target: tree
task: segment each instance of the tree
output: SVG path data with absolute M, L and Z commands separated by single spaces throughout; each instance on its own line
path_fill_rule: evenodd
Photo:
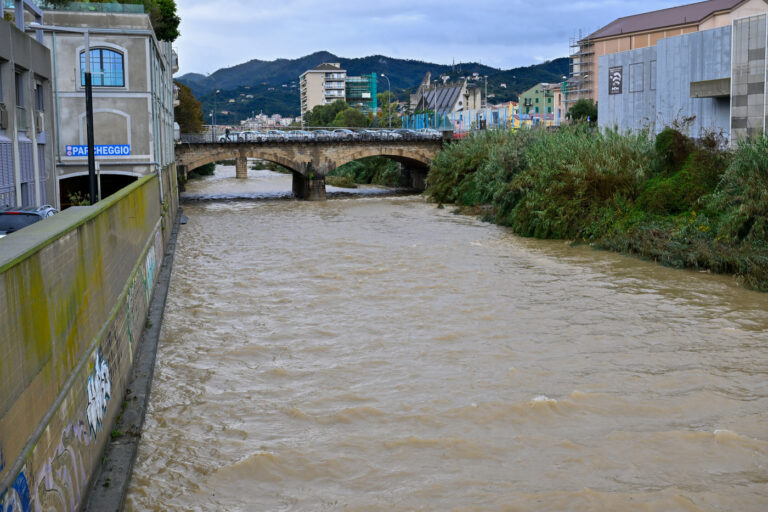
M 592 99 L 581 99 L 576 101 L 570 109 L 567 115 L 570 120 L 577 122 L 584 121 L 584 122 L 588 121 L 592 124 L 597 124 L 598 114 L 597 106 Z
M 157 37 L 160 40 L 174 42 L 180 34 L 178 28 L 180 23 L 180 19 L 176 13 L 176 5 L 175 0 L 145 0 L 145 5 L 150 2 L 149 10 L 150 18 Z
M 347 104 L 344 100 L 336 100 L 335 102 L 324 105 L 317 105 L 305 115 L 304 122 L 305 126 L 309 126 L 314 127 L 323 126 L 327 127 L 332 125 L 338 113 L 350 107 Z
M 196 99 L 190 88 L 178 82 L 174 82 L 179 89 L 179 104 L 174 110 L 175 121 L 179 124 L 181 133 L 198 133 L 202 132 L 204 121 L 201 102 Z
M 332 126 L 341 127 L 366 127 L 369 123 L 367 116 L 360 111 L 353 108 L 349 107 L 337 113 Z
M 377 95 L 377 100 L 381 107 L 379 110 L 377 117 L 377 125 L 382 128 L 389 127 L 391 115 L 391 125 L 396 128 L 399 128 L 401 124 L 400 120 L 397 114 L 398 101 L 395 95 L 389 92 L 384 92 Z

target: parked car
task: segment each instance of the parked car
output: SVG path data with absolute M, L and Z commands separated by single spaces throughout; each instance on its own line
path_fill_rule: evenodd
M 313 140 L 320 141 L 329 141 L 333 139 L 335 135 L 331 131 L 322 129 L 320 129 L 311 131 Z
M 289 140 L 286 136 L 286 132 L 279 130 L 274 129 L 268 130 L 265 134 L 265 139 L 272 142 Z
M 442 138 L 441 132 L 432 128 L 424 128 L 417 130 L 417 132 L 421 138 L 425 139 L 438 140 Z
M 358 137 L 362 140 L 369 141 L 380 140 L 380 132 L 368 129 L 357 130 Z
M 241 133 L 232 131 L 228 134 L 224 134 L 219 137 L 218 142 L 222 143 L 233 142 L 237 142 L 241 141 Z
M 396 130 L 381 130 L 380 135 L 383 140 L 402 140 L 403 136 L 395 131 Z
M 333 133 L 337 139 L 347 141 L 358 140 L 359 136 L 351 130 L 347 129 L 334 129 Z
M 307 141 L 311 139 L 312 137 L 312 133 L 308 131 L 304 130 L 293 130 L 295 131 L 291 132 L 293 134 L 294 140 Z
M 261 142 L 263 135 L 263 133 L 256 131 L 245 131 L 240 134 L 240 140 L 246 142 Z
M 0 238 L 34 223 L 58 213 L 58 210 L 49 205 L 45 205 L 37 207 L 5 208 L 0 211 Z
M 415 130 L 411 129 L 406 129 L 402 128 L 400 129 L 393 130 L 393 131 L 401 135 L 403 139 L 408 140 L 414 140 L 418 138 L 419 136 L 417 132 Z

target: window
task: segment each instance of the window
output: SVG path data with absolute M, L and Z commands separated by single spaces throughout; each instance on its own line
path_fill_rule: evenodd
M 551 103 L 552 102 L 552 98 L 550 97 L 548 97 L 548 103 Z
M 539 106 L 535 107 L 535 113 L 539 113 L 539 107 L 537 107 Z
M 90 65 L 92 77 L 92 85 L 103 87 L 125 87 L 123 61 L 123 55 L 119 52 L 104 48 L 90 49 Z M 85 86 L 85 52 L 80 52 L 81 85 Z
M 551 107 L 547 107 L 547 113 L 551 113 L 552 112 Z
M 539 99 L 538 96 L 535 100 L 536 103 L 539 103 Z
M 17 70 L 15 73 L 15 83 L 16 89 L 15 93 L 16 95 L 16 106 L 22 108 L 24 107 L 24 101 L 23 74 Z
M 4 102 L 3 101 L 3 93 L 2 80 L 3 62 L 4 61 L 0 60 L 0 103 Z
M 44 98 L 44 93 L 43 84 L 39 82 L 36 82 L 34 94 L 35 94 L 35 109 L 38 111 L 45 111 Z

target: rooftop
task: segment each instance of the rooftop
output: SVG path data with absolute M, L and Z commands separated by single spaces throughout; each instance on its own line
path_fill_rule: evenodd
M 695 3 L 619 18 L 589 35 L 586 39 L 596 39 L 631 33 L 647 31 L 672 26 L 691 24 L 697 24 L 716 13 L 730 10 L 747 0 L 708 0 Z

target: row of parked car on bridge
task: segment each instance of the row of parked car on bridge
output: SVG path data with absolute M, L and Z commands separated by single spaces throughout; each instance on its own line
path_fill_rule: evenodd
M 428 128 L 418 130 L 406 129 L 379 129 L 375 130 L 367 129 L 352 130 L 348 129 L 341 129 L 327 130 L 323 129 L 311 130 L 277 130 L 230 132 L 220 136 L 217 141 L 221 143 L 232 142 L 275 142 L 320 141 L 324 142 L 335 141 L 389 141 L 412 140 L 438 140 L 443 137 L 440 131 Z

